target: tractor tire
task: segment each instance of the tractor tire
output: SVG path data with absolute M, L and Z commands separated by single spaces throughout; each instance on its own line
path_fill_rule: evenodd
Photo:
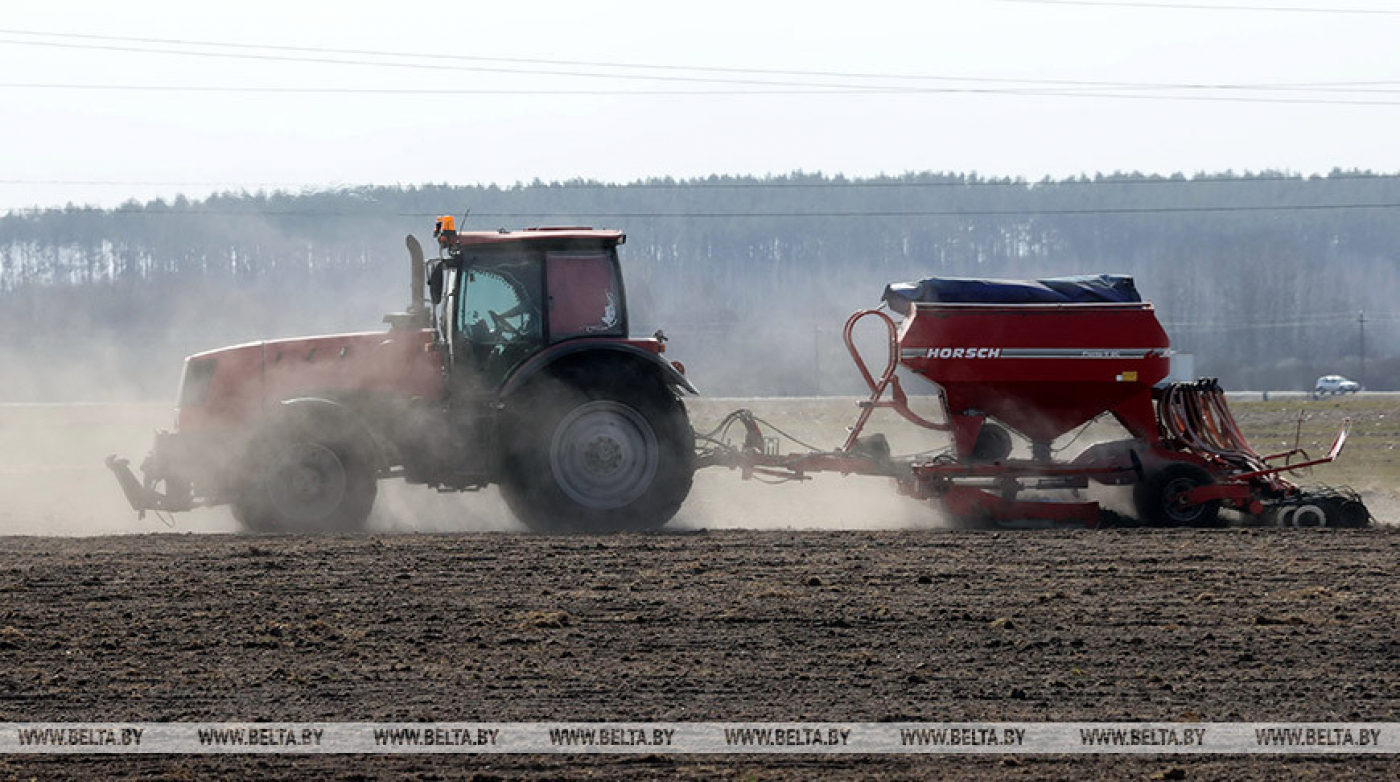
M 1190 507 L 1179 507 L 1174 503 L 1178 496 L 1197 487 L 1215 483 L 1213 477 L 1203 468 L 1193 464 L 1173 463 L 1147 475 L 1146 479 L 1136 484 L 1133 491 L 1134 504 L 1141 520 L 1150 526 L 1182 528 L 1186 527 L 1205 528 L 1221 526 L 1220 513 L 1221 504 L 1219 500 L 1213 500 Z
M 673 517 L 690 491 L 694 470 L 694 436 L 683 404 L 673 391 L 657 380 L 595 370 L 578 369 L 540 380 L 511 403 L 502 428 L 502 494 L 515 516 L 532 531 L 548 533 L 573 532 L 606 533 L 660 528 Z
M 372 445 L 356 433 L 314 418 L 292 416 L 268 427 L 250 443 L 232 507 L 233 515 L 247 530 L 262 533 L 291 533 L 308 534 L 362 531 L 377 497 L 376 468 Z

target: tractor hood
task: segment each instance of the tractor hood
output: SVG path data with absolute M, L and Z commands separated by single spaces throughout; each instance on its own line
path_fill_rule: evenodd
M 177 425 L 180 430 L 200 430 L 242 425 L 261 414 L 266 407 L 296 397 L 344 398 L 348 395 L 380 394 L 434 401 L 444 398 L 442 355 L 435 348 L 431 329 L 396 329 L 386 332 L 367 332 L 294 338 L 248 343 L 194 354 L 186 359 L 178 404 Z

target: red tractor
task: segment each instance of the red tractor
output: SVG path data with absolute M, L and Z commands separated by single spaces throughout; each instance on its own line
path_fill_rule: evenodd
M 123 459 L 107 458 L 134 510 L 172 512 L 228 503 L 239 522 L 254 531 L 348 531 L 363 528 L 376 497 L 379 478 L 394 477 L 444 490 L 469 491 L 497 483 L 513 512 L 531 529 L 613 531 L 659 527 L 672 517 L 690 490 L 695 464 L 694 438 L 680 394 L 696 392 L 678 364 L 663 359 L 665 337 L 631 338 L 617 249 L 626 239 L 622 232 L 575 227 L 457 233 L 451 216 L 437 222 L 438 258 L 428 262 L 414 237 L 407 238 L 412 264 L 411 304 L 407 312 L 385 316 L 390 330 L 257 342 L 196 354 L 185 360 L 174 433 L 159 433 L 138 480 Z

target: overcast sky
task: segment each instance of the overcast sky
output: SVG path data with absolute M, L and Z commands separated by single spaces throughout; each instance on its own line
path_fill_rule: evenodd
M 124 200 L 226 189 L 441 182 L 502 184 L 583 177 L 603 180 L 813 171 L 854 176 L 927 170 L 1038 177 L 1114 171 L 1173 172 L 1279 169 L 1311 174 L 1345 167 L 1400 173 L 1400 4 L 1381 0 L 1192 0 L 1182 3 L 962 0 L 846 3 L 706 0 L 702 2 L 410 2 L 368 3 L 243 0 L 239 3 L 6 1 L 0 21 L 0 209 L 82 203 L 112 206 Z

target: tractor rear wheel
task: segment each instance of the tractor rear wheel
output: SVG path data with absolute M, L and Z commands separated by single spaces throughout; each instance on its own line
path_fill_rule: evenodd
M 1135 485 L 1133 494 L 1135 506 L 1141 520 L 1151 526 L 1176 527 L 1215 527 L 1220 525 L 1220 500 L 1211 500 L 1195 505 L 1181 505 L 1178 501 L 1181 496 L 1192 489 L 1216 483 L 1209 472 L 1197 465 L 1185 463 L 1173 463 L 1147 475 L 1145 479 Z
M 659 528 L 672 518 L 690 491 L 694 469 L 694 438 L 682 401 L 662 383 L 622 373 L 575 371 L 547 378 L 512 403 L 504 424 L 502 493 L 513 512 L 530 529 L 540 532 L 610 532 Z
M 302 533 L 349 532 L 363 530 L 377 495 L 376 473 L 371 448 L 352 434 L 310 419 L 285 419 L 268 428 L 251 443 L 232 508 L 235 518 L 250 531 Z

